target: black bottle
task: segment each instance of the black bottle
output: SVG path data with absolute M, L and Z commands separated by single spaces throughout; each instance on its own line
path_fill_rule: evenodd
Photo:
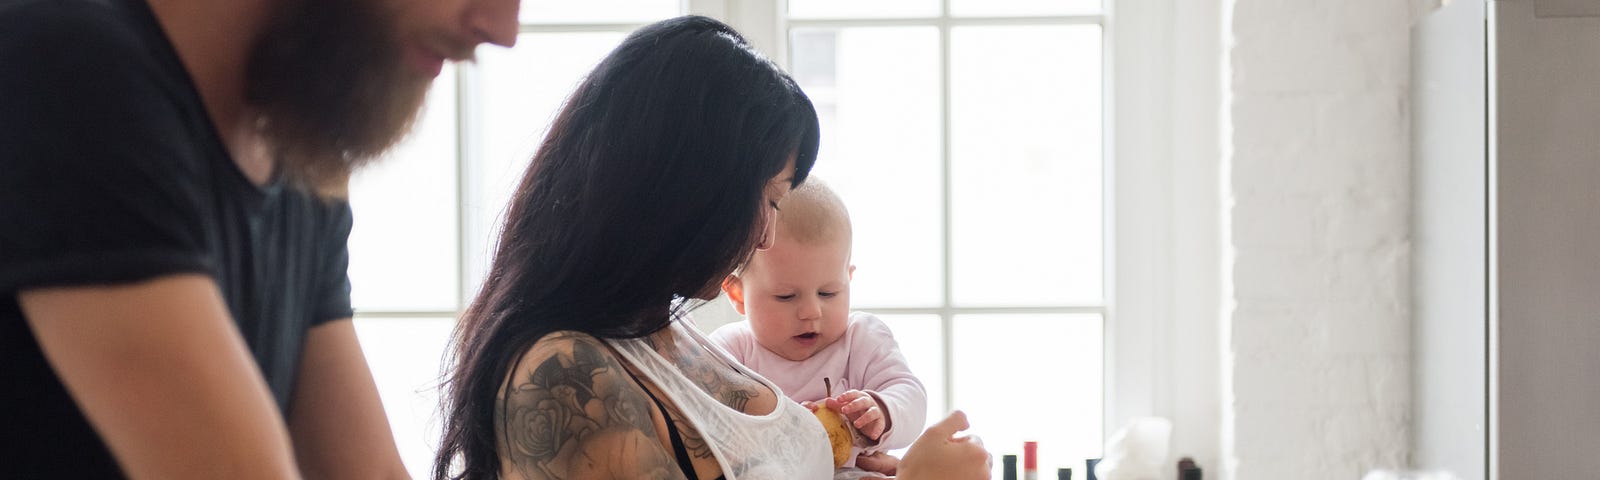
M 1178 480 L 1202 480 L 1202 471 L 1195 463 L 1192 458 L 1184 457 L 1178 463 Z

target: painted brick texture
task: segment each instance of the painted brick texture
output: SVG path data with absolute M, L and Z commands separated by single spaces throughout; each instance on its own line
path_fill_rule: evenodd
M 1410 143 L 1408 103 L 1412 2 L 1393 0 L 1233 0 L 1229 51 L 1231 139 L 1228 179 L 1232 295 L 1228 409 L 1232 444 L 1225 472 L 1238 479 L 1356 479 L 1372 468 L 1405 466 L 1409 461 L 1410 363 L 1409 283 Z

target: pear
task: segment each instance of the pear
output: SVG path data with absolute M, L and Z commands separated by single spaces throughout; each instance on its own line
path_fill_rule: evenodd
M 817 407 L 814 414 L 822 425 L 828 436 L 832 449 L 834 467 L 838 468 L 844 465 L 850 456 L 852 444 L 852 434 L 850 428 L 843 415 L 827 407 L 826 402 L 817 402 Z M 825 385 L 829 399 L 831 396 L 831 383 L 828 378 L 824 378 Z

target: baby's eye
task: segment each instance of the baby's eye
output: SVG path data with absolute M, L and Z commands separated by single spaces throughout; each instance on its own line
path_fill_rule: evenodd
M 773 297 L 780 301 L 788 301 L 793 299 L 797 296 L 794 294 L 790 294 L 786 295 L 776 295 Z
M 820 297 L 825 298 L 830 298 L 836 296 L 839 292 L 819 291 L 818 293 Z

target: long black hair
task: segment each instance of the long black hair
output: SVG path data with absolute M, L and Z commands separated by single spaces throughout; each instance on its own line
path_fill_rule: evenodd
M 792 78 L 754 50 L 730 27 L 709 17 L 687 16 L 654 23 L 633 33 L 596 66 L 565 103 L 514 194 L 485 284 L 458 322 L 452 341 L 451 364 L 444 386 L 443 442 L 434 464 L 434 479 L 497 478 L 501 464 L 496 448 L 494 419 L 502 388 L 509 390 L 510 370 L 536 341 L 553 331 L 574 330 L 605 338 L 640 338 L 667 326 L 678 309 L 715 292 L 717 283 L 749 257 L 759 236 L 764 187 L 794 157 L 793 186 L 802 183 L 815 159 L 820 132 L 814 107 Z

